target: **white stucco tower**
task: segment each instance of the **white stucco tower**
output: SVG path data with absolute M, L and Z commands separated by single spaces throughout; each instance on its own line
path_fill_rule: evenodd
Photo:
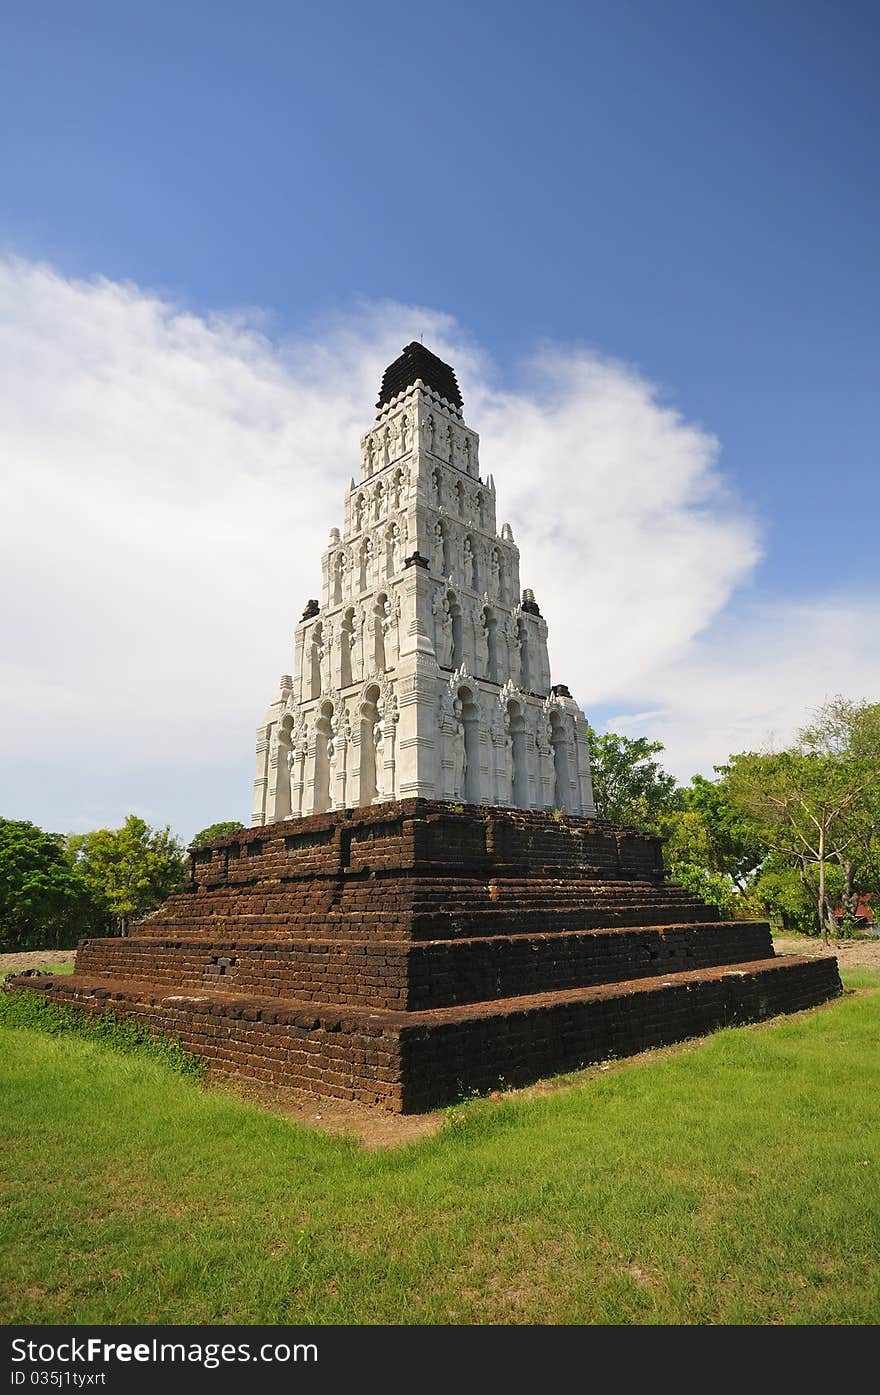
M 414 797 L 590 815 L 594 813 L 585 717 L 564 686 L 551 686 L 546 625 L 531 590 L 520 591 L 519 554 L 509 524 L 496 531 L 495 481 L 479 478 L 479 436 L 464 423 L 461 396 L 453 369 L 419 343 L 411 343 L 385 372 L 374 424 L 361 440 L 361 480 L 349 485 L 342 531 L 334 527 L 322 559 L 322 601 L 310 601 L 296 630 L 293 676 L 285 674 L 258 733 L 253 822 L 259 824 L 341 808 Z

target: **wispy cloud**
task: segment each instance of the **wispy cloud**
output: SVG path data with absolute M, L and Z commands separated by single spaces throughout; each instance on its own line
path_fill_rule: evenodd
M 724 482 L 715 438 L 680 415 L 635 369 L 581 348 L 543 345 L 522 375 L 527 389 L 505 389 L 489 356 L 449 316 L 421 307 L 369 302 L 328 318 L 297 338 L 279 338 L 264 312 L 206 317 L 127 283 L 70 281 L 44 265 L 0 261 L 0 460 L 3 472 L 0 577 L 6 599 L 0 679 L 0 756 L 5 766 L 3 811 L 57 827 L 118 818 L 136 806 L 189 832 L 217 817 L 248 816 L 252 733 L 280 672 L 290 669 L 292 629 L 307 596 L 317 593 L 320 550 L 340 517 L 347 480 L 358 473 L 358 435 L 369 423 L 382 370 L 408 340 L 419 335 L 457 366 L 469 421 L 482 433 L 482 471 L 495 473 L 501 517 L 511 520 L 521 549 L 523 584 L 533 586 L 550 624 L 554 673 L 588 704 L 653 710 L 643 721 L 688 760 L 705 745 L 709 766 L 730 748 L 694 738 L 726 700 L 738 714 L 736 730 L 759 732 L 766 717 L 759 669 L 713 624 L 759 557 L 756 523 Z M 801 674 L 804 688 L 773 678 L 784 698 L 774 720 L 797 720 L 816 683 L 816 670 L 793 659 L 786 671 Z M 857 624 L 836 647 L 836 689 L 863 648 Z M 767 611 L 753 622 L 763 636 L 790 625 L 781 611 Z

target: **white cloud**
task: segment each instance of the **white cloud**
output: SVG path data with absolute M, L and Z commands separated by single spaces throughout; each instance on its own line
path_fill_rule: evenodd
M 306 598 L 319 592 L 319 560 L 330 526 L 339 524 L 348 478 L 359 471 L 358 437 L 370 422 L 382 369 L 418 334 L 458 369 L 468 420 L 482 433 L 482 471 L 495 473 L 501 517 L 511 520 L 521 549 L 523 584 L 534 588 L 550 624 L 554 673 L 587 703 L 661 708 L 660 726 L 686 710 L 700 721 L 685 675 L 714 703 L 713 662 L 724 672 L 726 653 L 711 644 L 693 647 L 758 559 L 755 525 L 725 487 L 713 437 L 681 418 L 635 370 L 582 349 L 543 346 L 527 369 L 527 390 L 501 389 L 491 360 L 450 317 L 425 308 L 370 302 L 329 318 L 295 339 L 274 337 L 264 313 L 204 317 L 134 285 L 69 280 L 46 267 L 10 260 L 0 263 L 0 467 L 3 477 L 0 552 L 4 639 L 0 661 L 0 759 L 4 767 L 2 812 L 59 828 L 118 821 L 132 807 L 187 834 L 213 819 L 248 815 L 253 732 L 280 672 L 291 669 L 292 631 Z M 764 711 L 746 685 L 733 677 L 743 722 Z
M 635 688 L 650 695 L 655 705 L 649 712 L 623 707 L 608 713 L 601 727 L 664 742 L 663 764 L 684 781 L 697 771 L 708 774 L 732 752 L 784 746 L 808 720 L 812 710 L 838 693 L 857 700 L 880 700 L 880 596 L 824 597 L 798 603 L 755 602 L 729 611 L 679 659 L 642 676 Z

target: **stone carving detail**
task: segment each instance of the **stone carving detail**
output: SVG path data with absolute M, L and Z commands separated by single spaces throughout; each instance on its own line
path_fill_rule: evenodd
M 388 540 L 388 573 L 389 577 L 396 575 L 402 568 L 402 550 L 401 531 L 398 525 L 394 523 L 390 530 Z
M 462 564 L 464 580 L 464 584 L 468 589 L 477 590 L 476 559 L 472 542 L 469 536 L 465 536 L 462 547 Z
M 449 461 L 449 450 L 450 428 L 446 422 L 441 420 L 436 427 L 435 437 L 434 452 L 444 461 Z
M 398 450 L 398 455 L 403 455 L 409 452 L 411 441 L 411 430 L 409 418 L 405 411 L 398 420 L 397 436 Z
M 470 610 L 471 623 L 474 637 L 474 651 L 475 672 L 480 676 L 484 677 L 488 675 L 488 630 L 483 602 L 479 601 L 471 603 Z
M 467 755 L 464 724 L 462 718 L 462 703 L 457 697 L 453 703 L 453 730 L 451 743 L 452 751 L 452 796 L 458 798 L 462 796 L 467 772 Z
M 298 816 L 361 802 L 413 795 L 592 813 L 588 747 L 576 720 L 584 721 L 569 695 L 543 706 L 551 687 L 546 625 L 528 591 L 518 604 L 519 555 L 508 524 L 495 533 L 495 481 L 478 477 L 478 438 L 466 427 L 459 404 L 420 380 L 407 384 L 399 376 L 360 443 L 363 472 L 347 486 L 344 529 L 332 529 L 323 558 L 323 601 L 310 603 L 296 632 L 295 682 L 282 685 L 258 734 L 255 819 Z
M 382 718 L 377 718 L 372 727 L 372 737 L 374 749 L 374 761 L 376 792 L 377 801 L 385 797 L 385 745 L 384 722 Z
M 434 597 L 433 610 L 435 625 L 435 653 L 439 664 L 444 667 L 451 666 L 453 659 L 454 638 L 452 617 L 446 596 L 443 592 L 437 592 Z
M 400 596 L 396 594 L 393 599 L 386 598 L 383 605 L 383 613 L 381 621 L 383 634 L 385 658 L 385 668 L 395 669 L 399 660 L 399 624 L 401 608 Z
M 322 635 L 322 642 L 320 646 L 319 655 L 321 682 L 321 692 L 325 693 L 329 691 L 331 684 L 331 664 L 333 637 L 333 622 L 326 619 L 323 624 Z
M 489 578 L 489 594 L 493 599 L 502 600 L 501 589 L 501 572 L 500 555 L 497 548 L 493 547 L 490 555 Z

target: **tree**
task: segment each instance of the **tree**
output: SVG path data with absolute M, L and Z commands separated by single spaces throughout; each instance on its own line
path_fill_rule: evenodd
M 854 786 L 861 782 L 855 798 L 841 811 L 839 847 L 831 855 L 843 874 L 840 898 L 844 927 L 855 923 L 857 907 L 862 897 L 880 894 L 880 704 L 855 703 L 838 696 L 814 714 L 814 722 L 801 733 L 801 739 L 810 750 L 830 755 L 848 769 Z
M 192 837 L 189 847 L 198 847 L 215 841 L 243 828 L 242 824 L 236 821 L 214 823 Z
M 708 869 L 729 877 L 740 894 L 746 891 L 750 878 L 763 861 L 767 850 L 756 825 L 732 801 L 725 782 L 725 767 L 715 767 L 717 779 L 713 781 L 699 775 L 693 775 L 690 786 L 683 791 L 685 811 L 699 818 L 704 840 L 703 863 Z
M 57 948 L 72 946 L 80 936 L 99 933 L 106 928 L 106 914 L 78 869 L 71 865 L 63 836 L 45 832 L 30 822 L 0 819 L 0 940 L 6 949 Z
M 724 778 L 729 797 L 757 826 L 769 849 L 780 855 L 796 868 L 802 884 L 814 896 L 815 926 L 827 938 L 837 927 L 829 879 L 829 867 L 838 865 L 851 896 L 856 867 L 867 882 L 872 878 L 880 832 L 880 704 L 855 704 L 838 697 L 816 711 L 812 724 L 802 729 L 792 748 L 781 752 L 743 753 L 732 758 Z
M 664 749 L 662 743 L 641 738 L 633 739 L 613 733 L 599 735 L 588 725 L 594 797 L 598 816 L 618 824 L 629 824 L 647 831 L 656 831 L 661 813 L 677 804 L 677 782 L 652 758 Z
M 119 932 L 125 934 L 130 918 L 139 918 L 158 906 L 165 898 L 182 885 L 185 873 L 182 843 L 171 834 L 169 826 L 155 831 L 141 818 L 131 814 L 119 830 L 104 829 L 82 835 L 71 835 L 68 839 L 68 848 L 76 866 L 96 897 L 106 908 Z
M 748 902 L 769 917 L 774 924 L 790 932 L 808 935 L 816 933 L 817 876 L 815 867 L 797 868 L 785 855 L 770 852 L 753 878 L 748 889 Z M 826 887 L 836 894 L 843 883 L 838 869 L 832 866 L 827 869 Z

